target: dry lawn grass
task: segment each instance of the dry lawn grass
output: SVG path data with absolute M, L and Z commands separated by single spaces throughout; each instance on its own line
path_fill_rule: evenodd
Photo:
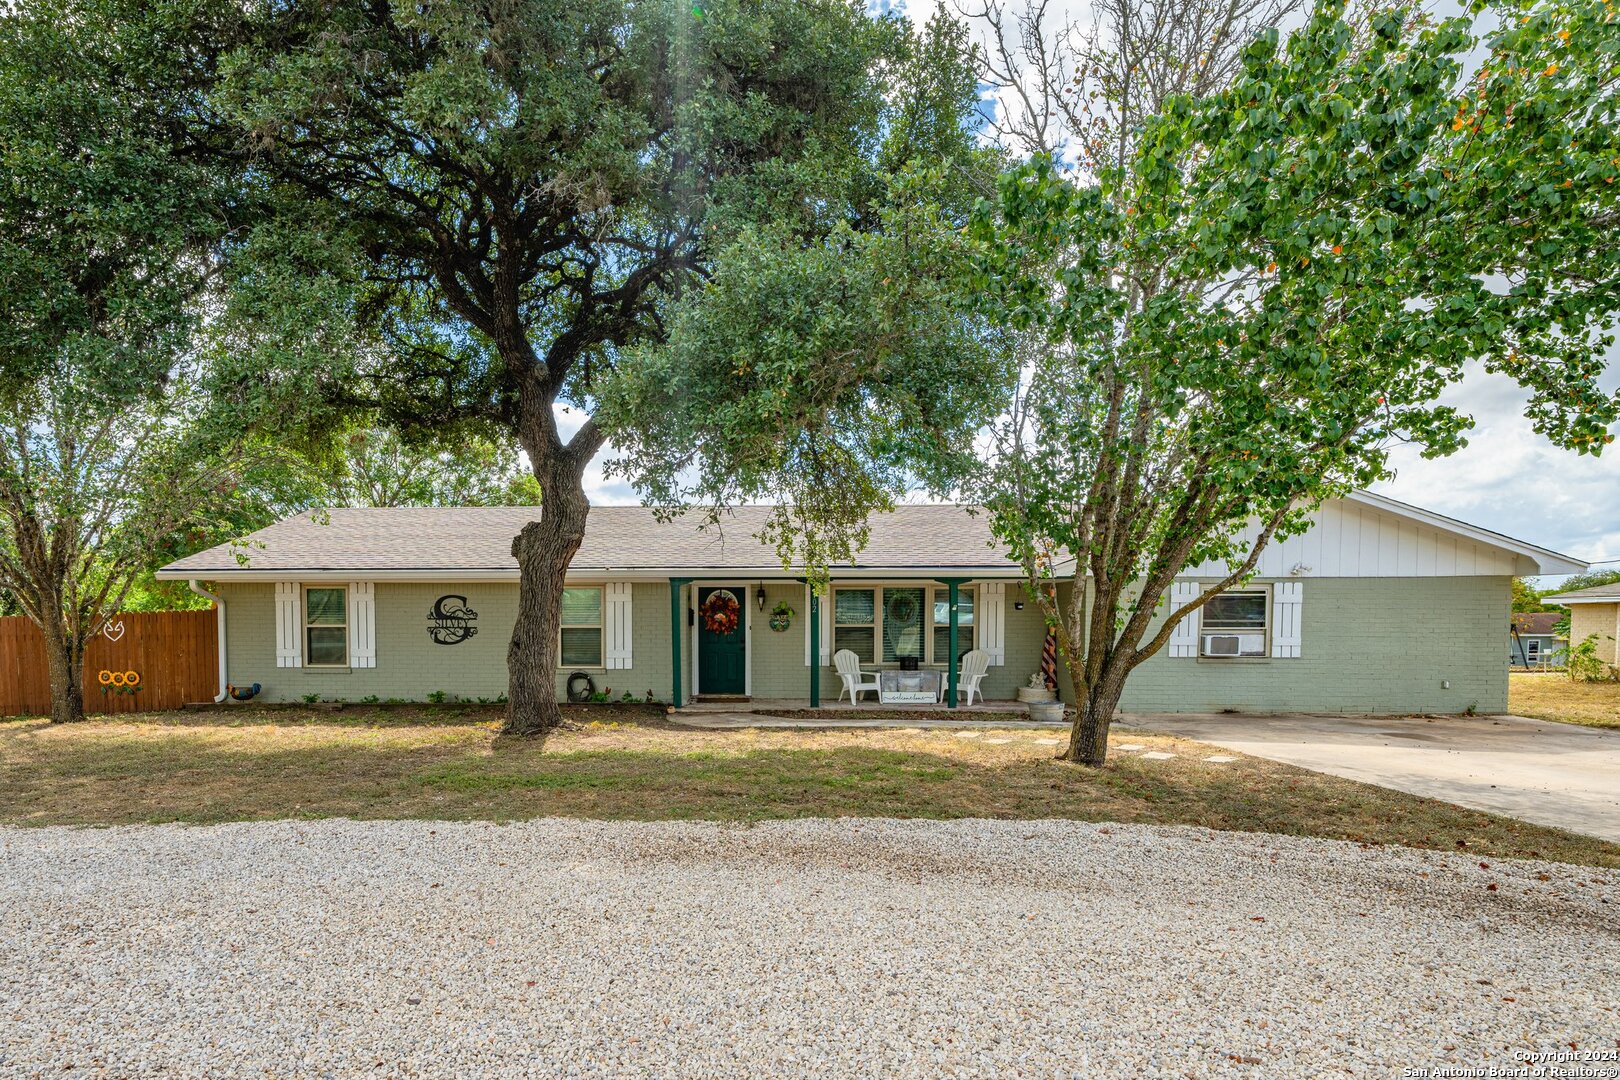
M 233 709 L 226 713 L 147 714 L 56 728 L 41 720 L 0 721 L 0 821 L 24 825 L 192 822 L 330 817 L 509 820 L 552 815 L 590 818 L 755 820 L 812 816 L 1049 818 L 1190 825 L 1473 852 L 1496 857 L 1529 856 L 1620 868 L 1620 846 L 1254 758 L 1219 764 L 1203 762 L 1213 748 L 1174 738 L 1133 734 L 1123 739 L 1177 754 L 1166 761 L 1117 752 L 1106 769 L 1092 770 L 1055 761 L 1051 731 L 975 728 L 975 738 L 944 729 L 703 731 L 678 727 L 645 710 L 595 708 L 575 713 L 579 726 L 542 740 L 501 739 L 493 709 L 305 711 Z
M 1515 674 L 1509 676 L 1509 711 L 1514 714 L 1533 718 L 1598 727 L 1620 729 L 1620 682 L 1575 682 L 1562 673 Z

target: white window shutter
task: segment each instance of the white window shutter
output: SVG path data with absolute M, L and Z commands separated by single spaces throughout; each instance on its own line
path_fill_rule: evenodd
M 833 635 L 831 621 L 831 588 L 819 598 L 820 610 L 820 641 L 819 645 L 820 665 L 825 666 L 831 663 L 831 648 Z M 806 584 L 803 616 L 804 628 L 804 666 L 811 666 L 810 611 L 810 604 L 818 602 L 812 593 L 810 585 Z
M 1277 582 L 1273 587 L 1272 656 L 1276 658 L 1299 658 L 1302 654 L 1302 598 L 1303 582 L 1295 581 Z
M 349 632 L 349 667 L 354 668 L 371 668 L 376 666 L 375 623 L 375 588 L 373 582 L 352 582 L 348 587 L 349 610 L 347 615 Z
M 981 583 L 978 587 L 977 609 L 974 613 L 980 637 L 978 647 L 988 654 L 990 664 L 1000 666 L 1005 664 L 1005 604 L 1006 582 L 993 581 Z
M 297 668 L 303 666 L 302 647 L 303 631 L 301 605 L 301 588 L 298 582 L 277 582 L 275 586 L 276 638 L 276 666 L 282 668 Z
M 1169 656 L 1173 658 L 1185 658 L 1198 656 L 1198 613 L 1194 612 L 1180 620 L 1173 631 L 1168 646 Z M 1202 591 L 1201 583 L 1190 581 L 1174 581 L 1170 591 L 1169 610 L 1170 614 L 1198 598 Z
M 827 592 L 820 597 L 820 662 L 823 667 L 831 664 L 833 635 L 832 610 L 832 598 L 830 587 Z
M 632 667 L 632 582 L 608 582 L 605 588 L 605 621 L 604 628 L 606 644 L 605 665 L 607 669 L 628 669 Z

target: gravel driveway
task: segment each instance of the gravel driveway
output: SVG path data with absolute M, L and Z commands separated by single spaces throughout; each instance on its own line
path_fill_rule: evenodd
M 1552 864 L 1492 862 L 1467 857 L 1195 829 L 1043 822 L 794 821 L 751 827 L 549 821 L 510 825 L 339 821 L 186 827 L 0 830 L 0 1075 L 805 1075 L 1396 1075 L 1402 1066 L 1510 1061 L 1514 1048 L 1615 1048 L 1620 1030 L 1620 873 Z

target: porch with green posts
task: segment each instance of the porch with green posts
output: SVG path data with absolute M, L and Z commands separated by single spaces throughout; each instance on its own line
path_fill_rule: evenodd
M 852 707 L 910 710 L 945 707 L 951 709 L 962 709 L 960 680 L 963 637 L 961 620 L 962 588 L 978 579 L 966 577 L 941 577 L 911 578 L 898 576 L 871 582 L 861 579 L 824 583 L 819 589 L 805 578 L 796 579 L 799 584 L 810 586 L 812 598 L 807 614 L 809 645 L 807 699 L 792 702 L 792 707 L 823 708 L 822 682 L 827 666 L 819 654 L 823 630 L 821 597 L 831 588 L 891 588 L 911 585 L 944 586 L 947 618 L 943 626 L 934 621 L 931 628 L 946 630 L 946 660 L 930 664 L 930 670 L 942 669 L 943 701 L 930 706 L 913 703 L 873 702 L 850 703 Z M 688 699 L 702 691 L 694 686 L 687 694 L 687 673 L 684 653 L 690 618 L 685 590 L 699 579 L 691 577 L 671 577 L 670 582 L 670 632 L 672 671 L 672 702 L 678 709 L 698 704 Z M 974 711 L 1004 709 L 1012 702 L 999 702 L 970 706 Z M 774 700 L 754 693 L 754 700 Z M 881 660 L 881 643 L 874 652 Z
M 952 709 L 959 708 L 960 648 L 960 587 L 975 579 L 962 577 L 940 578 L 888 579 L 873 588 L 908 582 L 920 582 L 928 585 L 943 584 L 948 588 L 948 647 L 945 676 L 946 680 L 945 706 Z M 811 708 L 820 708 L 820 687 L 822 667 L 819 663 L 821 593 L 816 590 L 814 584 L 807 582 L 813 588 L 809 614 L 812 657 L 819 661 L 810 665 L 809 686 L 809 703 Z M 885 704 L 884 708 L 893 708 L 897 706 Z

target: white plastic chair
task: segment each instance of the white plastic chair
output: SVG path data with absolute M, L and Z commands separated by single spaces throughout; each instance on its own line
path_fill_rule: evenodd
M 971 650 L 962 657 L 958 680 L 958 704 L 972 704 L 973 698 L 976 694 L 982 704 L 984 700 L 980 685 L 987 672 L 990 657 L 987 652 L 980 650 Z
M 845 693 L 849 694 L 852 704 L 857 703 L 861 693 L 869 690 L 877 694 L 880 690 L 880 683 L 878 674 L 865 672 L 860 669 L 858 657 L 851 650 L 838 650 L 833 657 L 835 667 L 842 680 L 843 687 L 838 700 L 842 700 Z

